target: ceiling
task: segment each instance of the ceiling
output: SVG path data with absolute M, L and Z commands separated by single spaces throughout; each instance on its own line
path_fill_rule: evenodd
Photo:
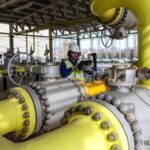
M 23 32 L 26 30 L 30 31 L 38 29 L 45 29 L 51 27 L 53 28 L 51 29 L 61 29 L 66 30 L 69 32 L 78 32 L 82 30 L 86 31 L 88 27 L 89 28 L 93 30 L 97 30 L 100 24 L 98 20 L 92 13 L 90 7 L 90 1 L 88 0 L 0 0 L 0 22 L 6 23 L 10 23 L 12 25 L 13 31 L 14 32 Z M 24 28 L 27 27 L 28 29 Z

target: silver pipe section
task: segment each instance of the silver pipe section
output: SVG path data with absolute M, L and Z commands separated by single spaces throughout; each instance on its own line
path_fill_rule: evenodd
M 50 130 L 54 129 L 60 126 L 61 124 L 61 119 L 64 114 L 66 108 L 75 103 L 82 100 L 80 95 L 85 96 L 85 93 L 83 88 L 78 82 L 78 81 L 67 79 L 59 79 L 61 80 L 51 81 L 46 81 L 36 82 L 30 83 L 28 87 L 24 87 L 30 94 L 35 104 L 35 106 L 37 113 L 37 123 L 38 129 L 36 129 L 36 133 L 38 133 L 40 131 L 41 133 L 46 132 Z M 40 101 L 40 106 L 39 108 L 39 104 L 37 105 Z M 40 130 L 39 129 L 38 131 L 39 127 L 41 127 Z M 40 115 L 41 113 L 42 115 L 42 116 Z M 37 99 L 38 96 L 38 101 Z
M 130 92 L 126 93 L 123 93 L 117 90 L 118 91 L 112 91 L 102 94 L 101 93 L 98 97 L 102 100 L 104 100 L 101 103 L 106 106 L 117 116 L 125 130 L 126 134 L 128 137 L 131 149 L 139 150 L 139 148 L 142 150 L 149 150 L 150 148 L 150 134 L 149 130 L 150 124 L 150 116 L 149 118 L 150 110 L 150 90 L 140 86 L 136 86 L 132 89 L 128 90 Z M 126 120 L 127 121 L 126 123 L 121 120 L 122 119 L 118 117 L 118 115 L 122 115 Z M 131 128 L 126 129 L 128 125 Z M 113 107 L 109 107 L 110 103 Z M 133 146 L 134 144 L 134 148 Z

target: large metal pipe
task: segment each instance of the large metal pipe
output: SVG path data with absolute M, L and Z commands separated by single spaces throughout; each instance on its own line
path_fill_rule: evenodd
M 149 20 L 150 8 L 149 10 L 150 1 L 148 0 L 126 0 L 93 0 L 91 6 L 93 13 L 97 16 L 103 16 L 103 14 L 115 8 L 125 7 L 126 8 L 130 10 L 134 14 L 137 19 L 138 23 L 138 37 L 139 55 L 138 53 L 139 59 L 139 67 L 143 68 L 145 67 L 149 68 L 150 64 L 150 25 L 150 18 Z M 143 85 L 150 87 L 150 80 L 144 80 L 140 82 Z
M 118 91 L 111 91 L 107 93 L 101 94 L 98 97 L 104 102 L 101 102 L 111 110 L 114 112 L 116 112 L 116 115 L 121 114 L 128 122 L 133 133 L 134 134 L 130 135 L 130 138 L 133 137 L 135 142 L 133 146 L 137 149 L 145 150 L 149 150 L 150 147 L 149 142 L 150 136 L 150 132 L 148 132 L 150 125 L 149 112 L 150 114 L 150 90 L 139 86 L 136 87 L 135 86 L 132 90 L 128 90 L 128 93 L 123 93 L 117 90 Z M 113 111 L 113 109 L 108 105 L 112 105 L 117 110 Z M 129 133 L 130 132 L 126 132 L 127 136 Z M 120 121 L 123 123 L 121 120 Z
M 35 127 L 36 121 L 36 116 L 35 112 L 34 105 L 30 96 L 27 91 L 23 88 L 19 87 L 20 88 L 14 88 L 11 90 L 9 95 L 8 98 L 1 101 L 0 102 L 0 135 L 4 135 L 8 133 L 12 133 L 13 131 L 14 139 L 14 140 L 18 140 L 18 139 L 22 140 L 30 136 L 33 132 Z
M 76 105 L 75 105 L 64 114 L 69 113 L 71 114 L 69 115 L 64 115 L 66 122 L 65 120 L 66 125 L 56 130 L 36 138 L 20 143 L 13 143 L 1 137 L 0 140 L 1 145 L 0 146 L 1 150 L 7 150 L 11 148 L 11 149 L 16 150 L 34 150 L 32 149 L 41 150 L 51 150 L 49 149 L 56 150 L 60 150 L 58 149 L 67 150 L 92 150 L 90 149 L 98 150 L 102 149 L 103 150 L 121 150 L 119 149 L 125 150 L 129 150 L 129 146 L 128 144 L 127 137 L 122 126 L 119 121 L 110 110 L 106 107 L 94 102 L 84 102 Z
M 9 132 L 13 132 L 13 134 L 9 134 L 16 140 L 23 140 L 33 133 L 48 131 L 66 123 L 67 125 L 50 133 L 48 133 L 39 137 L 19 144 L 13 143 L 1 137 L 0 140 L 0 146 L 1 150 L 8 150 L 10 147 L 15 150 L 19 149 L 22 150 L 30 150 L 34 148 L 39 149 L 49 150 L 49 147 L 54 150 L 58 150 L 60 146 L 67 150 L 76 150 L 74 149 L 88 150 L 95 149 L 114 150 L 118 149 L 125 150 L 138 150 L 142 147 L 142 150 L 147 150 L 150 148 L 144 144 L 148 142 L 150 138 L 150 134 L 147 131 L 150 125 L 148 115 L 150 112 L 150 106 L 149 99 L 150 95 L 148 89 L 137 87 L 128 93 L 123 93 L 116 91 L 111 91 L 104 94 L 99 94 L 88 101 L 76 103 L 80 100 L 78 97 L 81 93 L 85 93 L 83 85 L 67 80 L 61 80 L 61 81 L 49 83 L 49 87 L 47 82 L 42 82 L 39 86 L 39 83 L 32 83 L 30 87 L 18 88 L 14 88 L 11 90 L 7 100 L 3 100 L 0 104 L 0 116 L 2 116 L 0 122 L 1 136 Z M 68 93 L 71 89 L 75 95 L 71 98 L 75 99 L 73 101 L 69 100 Z M 102 82 L 93 85 L 92 89 L 94 89 L 94 85 L 98 88 L 97 86 L 101 87 Z M 66 110 L 66 107 L 70 107 L 71 103 L 74 105 Z M 61 95 L 63 90 L 66 95 Z M 63 101 L 65 96 L 68 101 Z M 11 110 L 7 112 L 7 107 Z M 77 144 L 81 146 L 73 146 Z M 95 90 L 88 90 L 92 92 Z M 92 88 L 87 86 L 86 88 Z M 47 90 L 49 94 L 46 94 Z M 54 98 L 58 96 L 58 99 Z M 39 109 L 44 106 L 44 108 Z
M 110 89 L 101 81 L 94 82 L 88 83 L 81 83 L 74 80 L 63 79 L 51 82 L 53 81 L 46 82 L 48 81 L 40 82 L 33 82 L 28 86 L 13 88 L 11 89 L 7 99 L 0 101 L 0 135 L 4 135 L 11 132 L 10 136 L 16 140 L 23 140 L 33 134 L 38 133 L 44 133 L 61 126 L 61 119 L 63 115 L 66 108 L 75 103 L 85 100 L 87 96 L 92 96 L 100 93 L 108 91 Z

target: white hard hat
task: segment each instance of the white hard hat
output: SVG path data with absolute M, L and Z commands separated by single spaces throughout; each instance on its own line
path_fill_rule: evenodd
M 69 45 L 69 51 L 80 53 L 80 51 L 78 45 L 74 43 L 73 43 Z

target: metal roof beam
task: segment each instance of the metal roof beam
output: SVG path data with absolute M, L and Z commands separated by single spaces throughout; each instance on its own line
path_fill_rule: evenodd
M 12 10 L 15 12 L 17 12 L 21 10 L 26 9 L 32 6 L 33 5 L 32 2 L 30 2 L 24 5 L 19 6 L 21 7 L 17 7 Z
M 8 14 L 9 13 L 4 13 L 0 12 L 0 16 L 3 17 L 7 17 L 14 18 L 18 19 L 19 18 L 23 16 L 11 14 L 10 13 Z
M 51 6 L 53 6 L 58 5 L 56 4 L 60 1 L 58 0 L 53 1 L 51 4 L 45 6 L 40 9 L 37 10 L 37 11 L 30 14 L 18 20 L 17 22 L 20 22 L 33 16 L 40 12 L 41 12 L 47 9 Z
M 57 23 L 53 23 L 46 25 L 44 25 L 38 28 L 35 28 L 31 30 L 25 31 L 28 32 L 32 32 L 41 30 L 48 29 L 51 25 L 51 28 L 55 29 L 64 28 L 70 26 L 76 25 L 84 23 L 88 23 L 92 21 L 97 21 L 97 18 L 91 17 L 87 17 L 83 18 L 79 18 L 71 20 L 58 22 Z M 17 32 L 19 33 L 15 33 L 18 34 L 23 33 L 21 32 Z
M 6 2 L 5 2 L 1 4 L 0 3 L 0 8 L 4 8 L 8 7 L 8 6 L 18 2 L 18 0 L 10 0 Z M 21 1 L 25 1 L 23 0 L 19 0 L 19 2 Z
M 34 1 L 31 1 L 33 5 L 37 5 L 38 6 L 43 7 L 46 6 L 42 3 Z
M 66 18 L 63 12 L 60 7 L 57 7 L 59 11 L 59 12 L 63 18 Z
M 69 1 L 69 5 L 73 12 L 74 16 L 76 16 L 76 11 L 72 5 L 71 1 L 70 3 Z

